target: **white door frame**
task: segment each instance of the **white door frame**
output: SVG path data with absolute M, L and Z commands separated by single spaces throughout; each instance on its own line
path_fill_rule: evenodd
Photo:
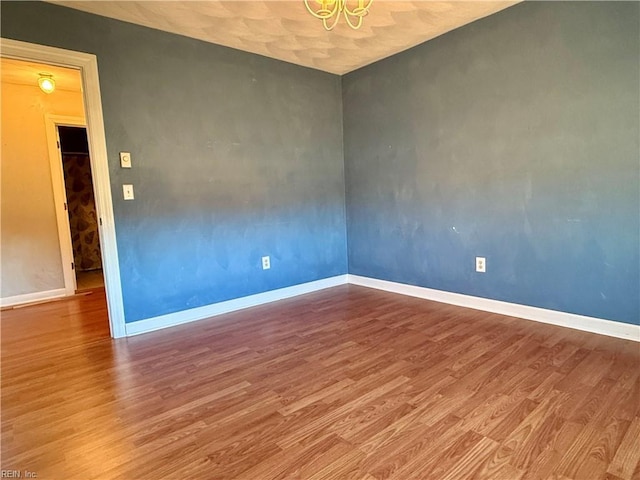
M 50 64 L 79 70 L 82 78 L 84 104 L 96 208 L 101 224 L 99 228 L 103 267 L 111 336 L 117 338 L 126 336 L 123 301 L 119 267 L 112 199 L 109 176 L 108 160 L 98 74 L 97 59 L 95 55 L 8 39 L 0 38 L 0 54 L 5 57 Z
M 64 170 L 57 126 L 67 126 L 86 127 L 84 118 L 46 114 L 45 119 L 46 131 L 55 208 L 57 223 L 66 295 L 74 295 L 77 288 L 76 275 L 73 267 L 74 261 L 73 246 L 69 219 Z

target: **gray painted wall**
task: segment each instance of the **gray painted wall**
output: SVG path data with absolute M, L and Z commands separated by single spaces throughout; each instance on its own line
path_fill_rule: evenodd
M 639 226 L 640 210 L 639 112 L 640 4 L 633 2 L 526 2 L 343 77 L 343 110 L 347 197 L 349 273 L 631 323 L 639 323 Z M 487 257 L 487 274 L 475 273 L 475 256 Z
M 10 38 L 96 54 L 98 59 L 126 320 L 129 322 L 346 273 L 346 240 L 340 78 L 329 74 L 163 32 L 38 2 L 2 2 L 2 37 Z M 131 151 L 134 168 L 125 170 L 119 167 L 118 151 Z M 134 184 L 136 201 L 122 200 L 122 183 Z M 265 254 L 271 256 L 271 269 L 263 272 L 260 258 Z

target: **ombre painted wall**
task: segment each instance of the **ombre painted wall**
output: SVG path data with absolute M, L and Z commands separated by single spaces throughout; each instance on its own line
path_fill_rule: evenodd
M 126 321 L 130 322 L 346 273 L 347 269 L 340 77 L 223 47 L 40 2 L 1 2 L 2 37 L 97 54 L 99 69 Z M 119 151 L 130 151 L 133 159 L 133 169 L 120 169 Z M 134 184 L 135 201 L 122 200 L 123 183 Z M 271 270 L 262 271 L 261 256 L 271 257 Z
M 525 2 L 343 77 L 343 111 L 347 200 L 349 273 L 634 324 L 640 319 L 640 223 L 640 75 L 640 4 L 633 2 Z M 475 256 L 487 257 L 487 273 L 475 273 Z

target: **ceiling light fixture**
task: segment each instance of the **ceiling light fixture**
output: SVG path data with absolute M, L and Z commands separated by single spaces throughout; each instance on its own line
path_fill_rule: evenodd
M 363 17 L 367 15 L 373 0 L 303 0 L 308 11 L 315 17 L 321 19 L 324 27 L 328 31 L 332 30 L 338 22 L 341 13 L 343 13 L 348 25 L 353 29 L 358 29 L 362 25 Z M 309 4 L 310 1 L 319 5 L 315 11 Z M 351 9 L 348 4 L 355 4 Z
M 39 75 L 38 84 L 40 88 L 43 92 L 48 94 L 52 93 L 55 89 L 55 82 L 51 74 L 40 73 Z

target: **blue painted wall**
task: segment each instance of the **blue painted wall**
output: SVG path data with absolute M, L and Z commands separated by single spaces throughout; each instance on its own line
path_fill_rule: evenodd
M 127 323 L 147 318 L 346 273 L 347 267 L 341 112 L 341 85 L 339 77 L 232 49 L 39 2 L 2 2 L 2 36 L 96 54 L 98 59 L 126 319 Z M 133 169 L 119 168 L 118 151 L 132 152 Z M 122 200 L 122 183 L 133 183 L 136 201 Z M 262 271 L 261 256 L 271 256 L 271 270 Z
M 42 3 L 2 1 L 2 36 L 93 53 L 98 56 L 126 315 L 129 322 L 344 273 L 347 269 L 346 224 L 350 273 L 637 324 L 640 285 L 639 230 L 639 4 L 630 2 L 526 2 L 341 78 L 198 41 Z M 135 168 L 123 171 L 118 165 L 118 151 L 132 151 Z M 134 183 L 137 200 L 128 203 L 121 199 L 121 183 Z M 488 273 L 474 273 L 474 256 L 487 256 Z M 272 270 L 261 271 L 260 256 L 271 255 Z
M 349 273 L 630 323 L 639 323 L 640 209 L 639 111 L 640 4 L 633 2 L 526 2 L 343 77 L 343 110 L 347 199 Z M 475 273 L 475 256 L 487 257 L 487 274 Z

